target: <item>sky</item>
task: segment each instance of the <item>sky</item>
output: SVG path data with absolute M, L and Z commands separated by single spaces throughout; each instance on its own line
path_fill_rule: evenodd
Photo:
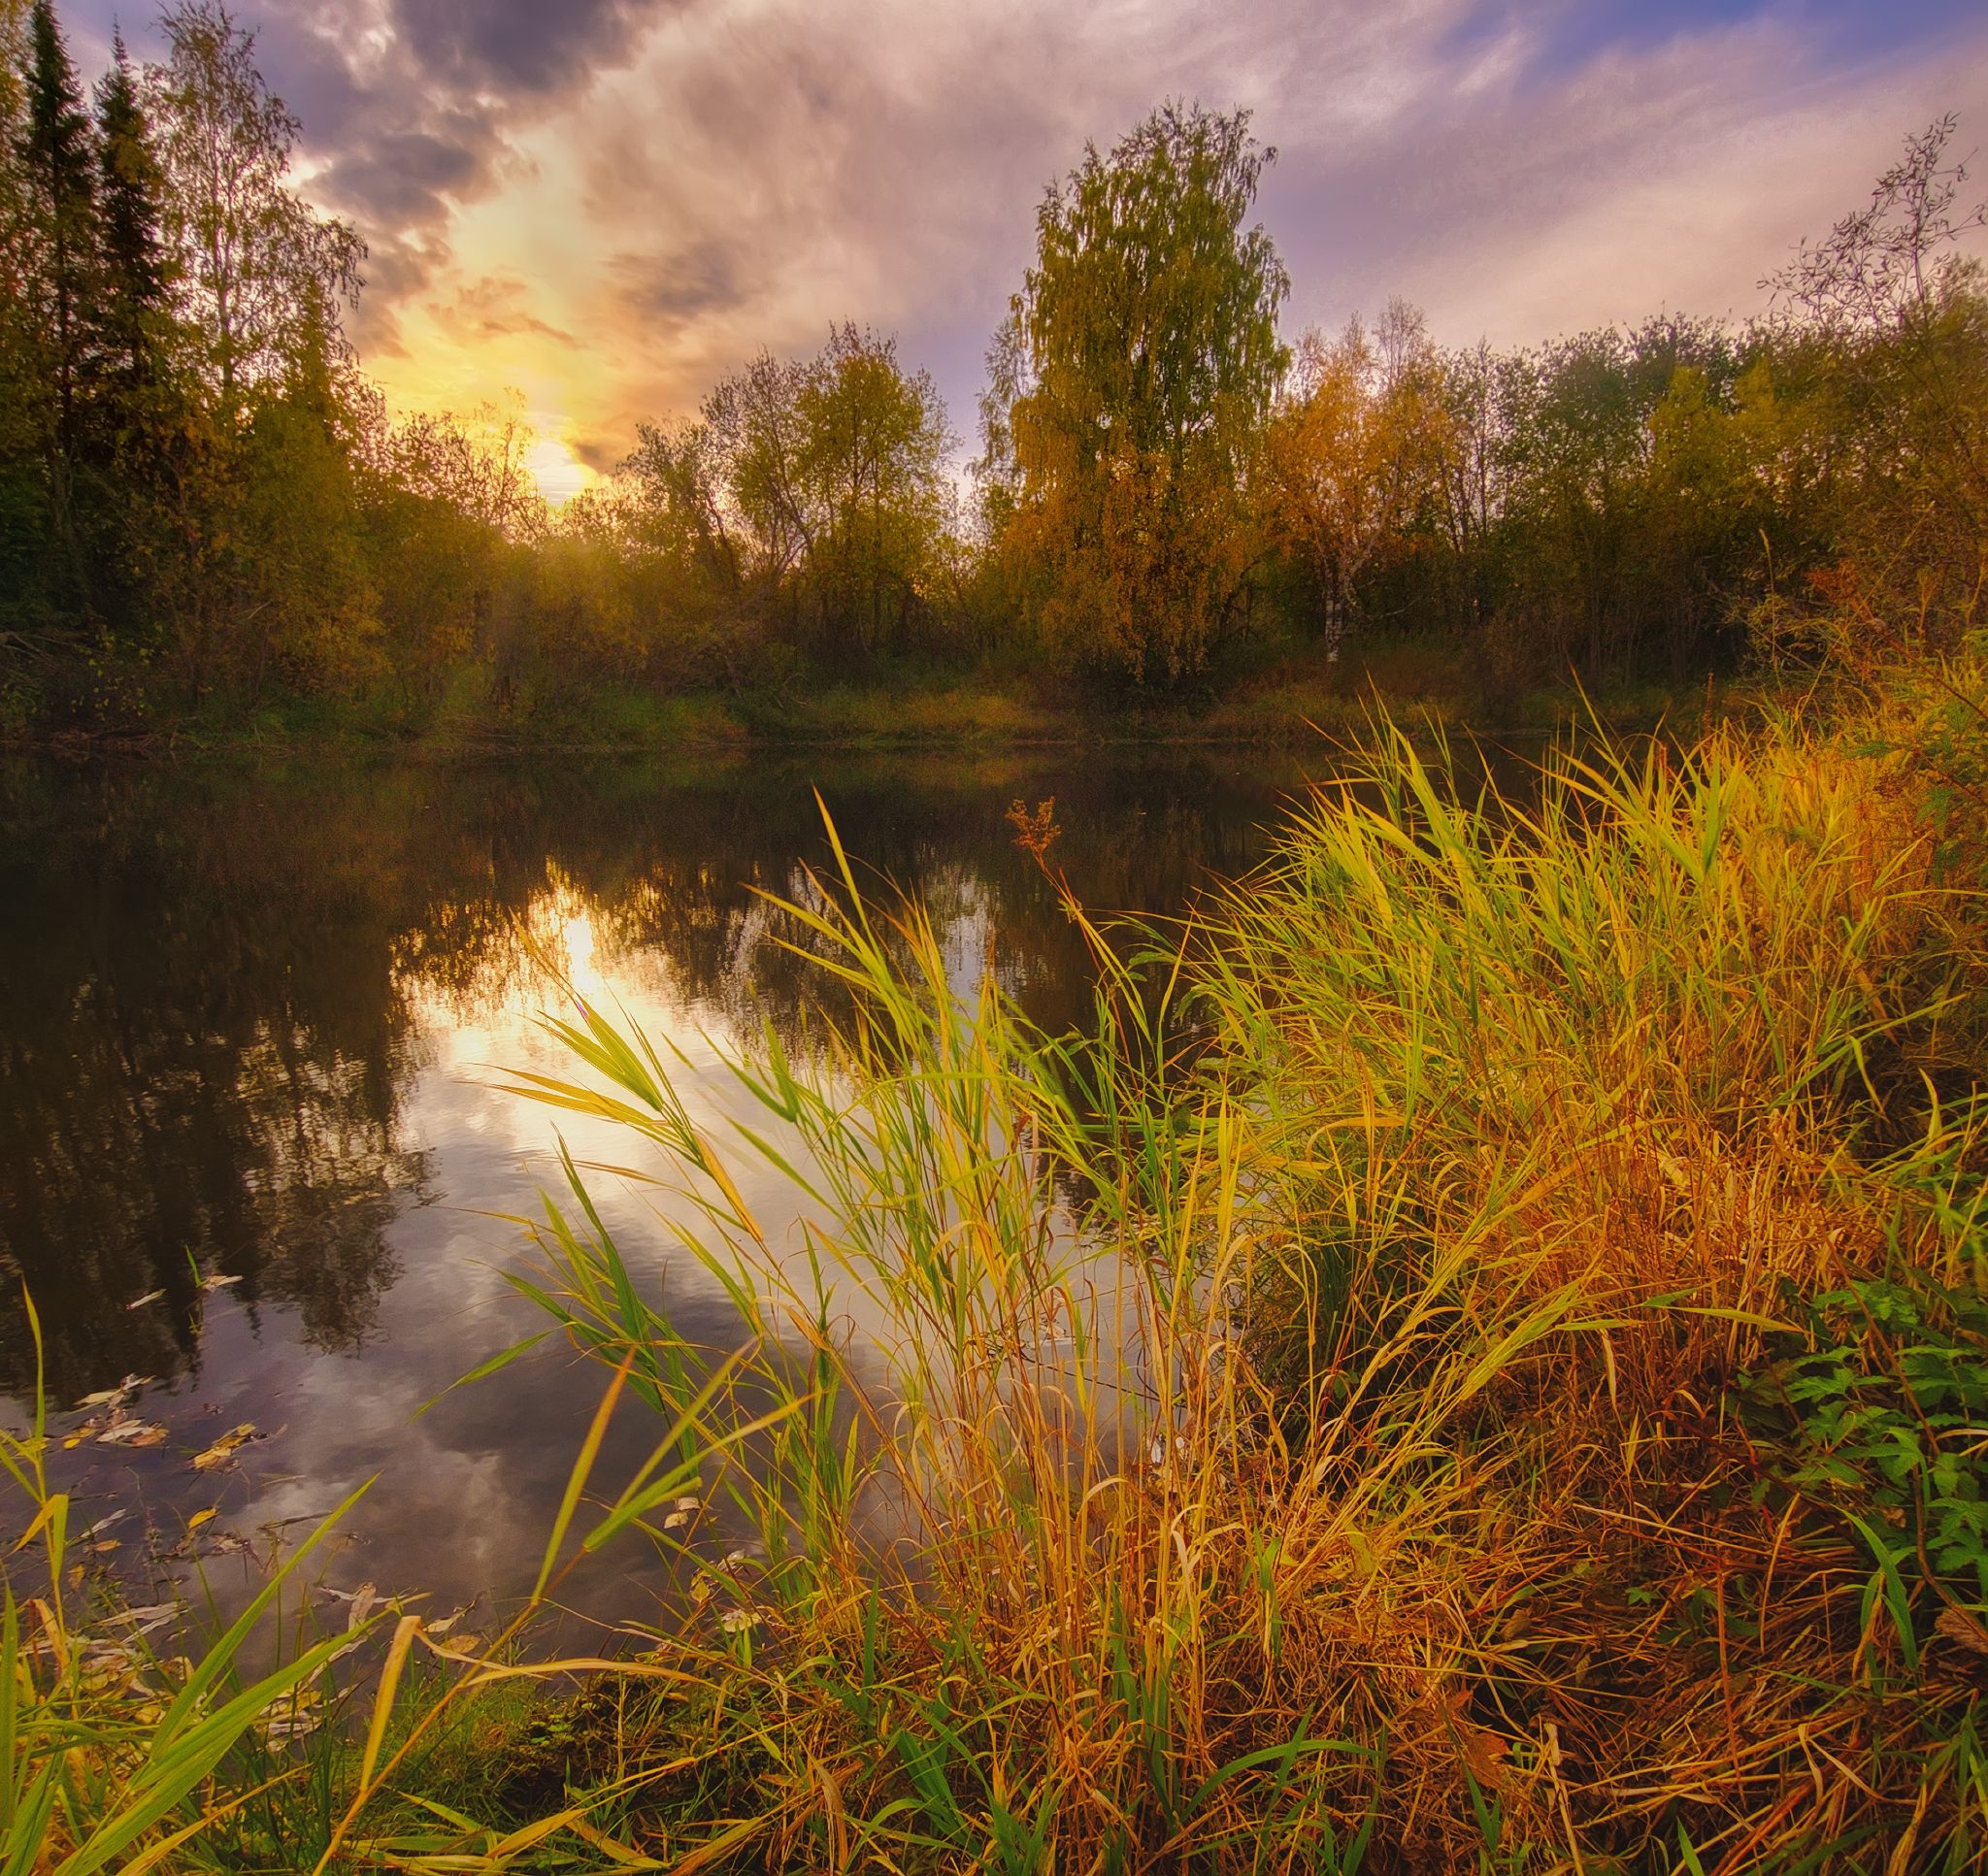
M 555 499 L 624 455 L 641 421 L 678 417 L 758 349 L 811 353 L 845 317 L 898 335 L 901 358 L 932 369 L 969 449 L 986 345 L 1032 253 L 1035 210 L 1046 183 L 1170 96 L 1251 110 L 1255 133 L 1277 151 L 1258 205 L 1292 275 L 1287 332 L 1375 312 L 1397 291 L 1423 306 L 1440 340 L 1518 344 L 1662 311 L 1743 315 L 1764 304 L 1760 277 L 1863 199 L 1908 131 L 1951 109 L 1988 193 L 1988 6 L 1938 0 L 231 0 L 270 83 L 304 122 L 299 181 L 314 202 L 353 221 L 369 243 L 368 286 L 351 327 L 365 365 L 397 408 L 459 410 L 515 399 L 542 438 L 533 464 Z M 80 66 L 103 62 L 115 14 L 141 57 L 159 40 L 130 0 L 70 0 L 60 7 Z

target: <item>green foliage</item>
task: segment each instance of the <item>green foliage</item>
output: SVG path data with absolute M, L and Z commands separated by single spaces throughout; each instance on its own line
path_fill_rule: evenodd
M 165 175 L 168 236 L 182 257 L 182 313 L 191 351 L 188 362 L 223 427 L 240 420 L 242 398 L 253 388 L 279 386 L 297 370 L 299 346 L 310 346 L 332 305 L 356 293 L 364 246 L 347 225 L 315 215 L 289 185 L 288 173 L 301 124 L 268 89 L 254 61 L 254 38 L 218 0 L 180 0 L 161 14 L 169 58 L 148 72 L 145 88 Z
M 991 354 L 980 477 L 1005 550 L 1020 559 L 1036 628 L 1065 662 L 1164 686 L 1202 674 L 1215 645 L 1240 627 L 1255 547 L 1243 487 L 1256 438 L 1288 357 L 1276 326 L 1289 280 L 1265 230 L 1246 224 L 1264 168 L 1275 156 L 1250 138 L 1248 114 L 1166 104 L 1103 155 L 1093 145 L 1079 167 L 1047 192 L 1038 214 L 1038 253 Z
M 759 356 L 714 384 L 691 419 L 645 426 L 623 465 L 556 513 L 533 481 L 530 432 L 514 408 L 389 417 L 343 329 L 360 287 L 364 244 L 301 199 L 293 171 L 302 126 L 261 78 L 253 34 L 218 0 L 176 0 L 164 10 L 165 58 L 134 70 L 118 43 L 87 112 L 50 0 L 0 4 L 0 668 L 16 728 L 124 730 L 251 719 L 274 704 L 384 698 L 403 733 L 480 721 L 504 737 L 574 721 L 600 695 L 724 697 L 769 726 L 839 675 L 887 682 L 900 662 L 943 662 L 1055 697 L 1082 686 L 1201 699 L 1276 644 L 1306 638 L 1330 673 L 1349 636 L 1455 646 L 1445 695 L 1511 727 L 1549 686 L 1684 688 L 1756 651 L 1786 669 L 1919 645 L 1951 657 L 1976 628 L 1988 521 L 1988 295 L 1959 244 L 1981 225 L 1943 118 L 1913 138 L 1862 209 L 1783 273 L 1776 314 L 1740 328 L 1673 315 L 1510 351 L 1445 349 L 1399 299 L 1375 323 L 1286 346 L 1277 324 L 1290 282 L 1253 206 L 1272 152 L 1253 140 L 1248 114 L 1170 102 L 1048 188 L 1037 214 L 1037 252 L 990 350 L 974 528 L 956 512 L 950 424 L 930 376 L 900 360 L 893 338 L 843 320 L 812 357 Z
M 1988 1617 L 1988 1300 L 1971 1286 L 1947 1287 L 1913 1276 L 1859 1279 L 1806 1301 L 1802 1335 L 1785 1340 L 1775 1363 L 1746 1384 L 1745 1398 L 1758 1422 L 1785 1442 L 1779 1475 L 1792 1487 L 1850 1520 L 1881 1568 L 1921 1574 L 1935 1595 Z
M 676 646 L 676 656 L 737 687 L 762 666 L 770 639 L 834 665 L 857 665 L 929 642 L 934 615 L 944 604 L 952 514 L 945 459 L 953 439 L 930 374 L 904 369 L 893 341 L 846 323 L 832 329 L 825 348 L 811 360 L 779 360 L 767 353 L 712 388 L 696 418 L 666 429 L 647 425 L 609 496 L 575 518 L 580 528 L 604 521 L 627 560 L 622 584 L 650 642 L 666 642 L 672 609 L 695 642 Z

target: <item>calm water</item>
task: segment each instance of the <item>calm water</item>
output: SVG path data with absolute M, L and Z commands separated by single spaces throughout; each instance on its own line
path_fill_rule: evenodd
M 377 1473 L 327 1571 L 331 1583 L 432 1592 L 441 1607 L 525 1591 L 603 1377 L 554 1342 L 415 1417 L 451 1380 L 544 1322 L 504 1281 L 528 1256 L 517 1227 L 488 1214 L 527 1211 L 555 1176 L 553 1116 L 490 1085 L 503 1067 L 564 1068 L 534 1019 L 559 999 L 531 959 L 534 943 L 562 956 L 580 987 L 687 1052 L 693 1108 L 724 1104 L 712 1054 L 772 1023 L 798 1038 L 819 983 L 752 889 L 790 893 L 828 854 L 811 789 L 818 786 L 852 856 L 930 906 L 963 985 L 991 966 L 1036 1019 L 1054 1028 L 1081 1017 L 1089 983 L 1082 946 L 1003 818 L 1010 802 L 1056 797 L 1057 858 L 1092 908 L 1176 913 L 1205 878 L 1253 866 L 1300 769 L 1216 755 L 1160 760 L 935 757 L 657 766 L 0 767 L 0 1361 L 16 1425 L 34 1371 L 18 1283 L 24 1277 L 42 1315 L 51 1402 L 149 1375 L 135 1411 L 168 1432 L 149 1450 L 78 1443 L 55 1461 L 83 1525 L 123 1510 L 105 1567 L 181 1573 L 192 1554 L 246 1578 L 286 1521 L 312 1520 Z M 665 1255 L 656 1220 L 609 1181 L 599 1194 L 626 1249 L 698 1340 L 728 1342 L 723 1300 Z M 569 1594 L 599 1613 L 639 1619 L 657 1588 L 640 1545 L 595 1560 Z M 657 1432 L 631 1403 L 603 1459 L 604 1477 L 624 1476 Z M 258 1430 L 230 1470 L 195 1471 L 190 1456 L 245 1422 Z M 580 1131 L 575 1148 L 629 1149 Z M 747 1191 L 763 1219 L 779 1196 Z

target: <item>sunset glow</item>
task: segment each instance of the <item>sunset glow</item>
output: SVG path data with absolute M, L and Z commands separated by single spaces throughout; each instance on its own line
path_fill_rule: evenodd
M 1877 11 L 1853 3 L 1491 6 L 1449 0 L 1400 8 L 1276 5 L 1211 10 L 1169 0 L 1103 11 L 1029 4 L 805 6 L 798 0 L 725 0 L 676 9 L 635 0 L 446 8 L 429 0 L 259 0 L 241 9 L 269 80 L 302 119 L 314 197 L 355 221 L 370 242 L 369 283 L 354 329 L 366 364 L 396 407 L 468 409 L 516 390 L 546 441 L 533 466 L 549 494 L 566 495 L 627 452 L 639 421 L 681 413 L 756 349 L 812 350 L 836 317 L 897 331 L 906 358 L 935 371 L 957 430 L 970 433 L 987 340 L 1028 256 L 1039 191 L 1094 138 L 1108 141 L 1168 94 L 1252 108 L 1257 133 L 1279 149 L 1261 207 L 1294 278 L 1291 325 L 1332 325 L 1405 292 L 1451 341 L 1526 342 L 1659 307 L 1740 315 L 1759 305 L 1761 262 L 1856 199 L 1907 126 L 1947 108 L 1988 121 L 1988 22 L 1976 8 L 1932 0 Z M 102 59 L 115 11 L 141 54 L 156 45 L 150 23 L 104 0 L 73 10 L 81 60 Z

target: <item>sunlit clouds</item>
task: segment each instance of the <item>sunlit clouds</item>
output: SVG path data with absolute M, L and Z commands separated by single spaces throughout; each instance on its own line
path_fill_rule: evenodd
M 933 367 L 960 431 L 970 433 L 984 346 L 1032 246 L 1034 207 L 1047 179 L 1171 93 L 1248 106 L 1279 155 L 1261 205 L 1294 275 L 1292 323 L 1338 322 L 1400 290 L 1424 303 L 1440 337 L 1510 343 L 1662 309 L 1744 313 L 1761 304 L 1757 280 L 1792 244 L 1859 200 L 1906 130 L 1950 108 L 1963 112 L 1963 148 L 1988 137 L 1988 21 L 1963 6 L 1753 6 L 1676 0 L 1669 6 L 1285 3 L 1217 7 L 1178 0 L 1076 7 L 1044 0 L 821 6 L 802 0 L 622 1 L 244 0 L 269 78 L 303 119 L 313 195 L 358 222 L 371 244 L 370 287 L 355 328 L 369 367 L 396 405 L 467 409 L 514 391 L 544 439 L 533 470 L 558 495 L 623 454 L 641 418 L 677 414 L 760 346 L 810 350 L 844 316 L 899 332 L 907 359 Z M 74 11 L 85 59 L 109 37 L 109 0 Z

